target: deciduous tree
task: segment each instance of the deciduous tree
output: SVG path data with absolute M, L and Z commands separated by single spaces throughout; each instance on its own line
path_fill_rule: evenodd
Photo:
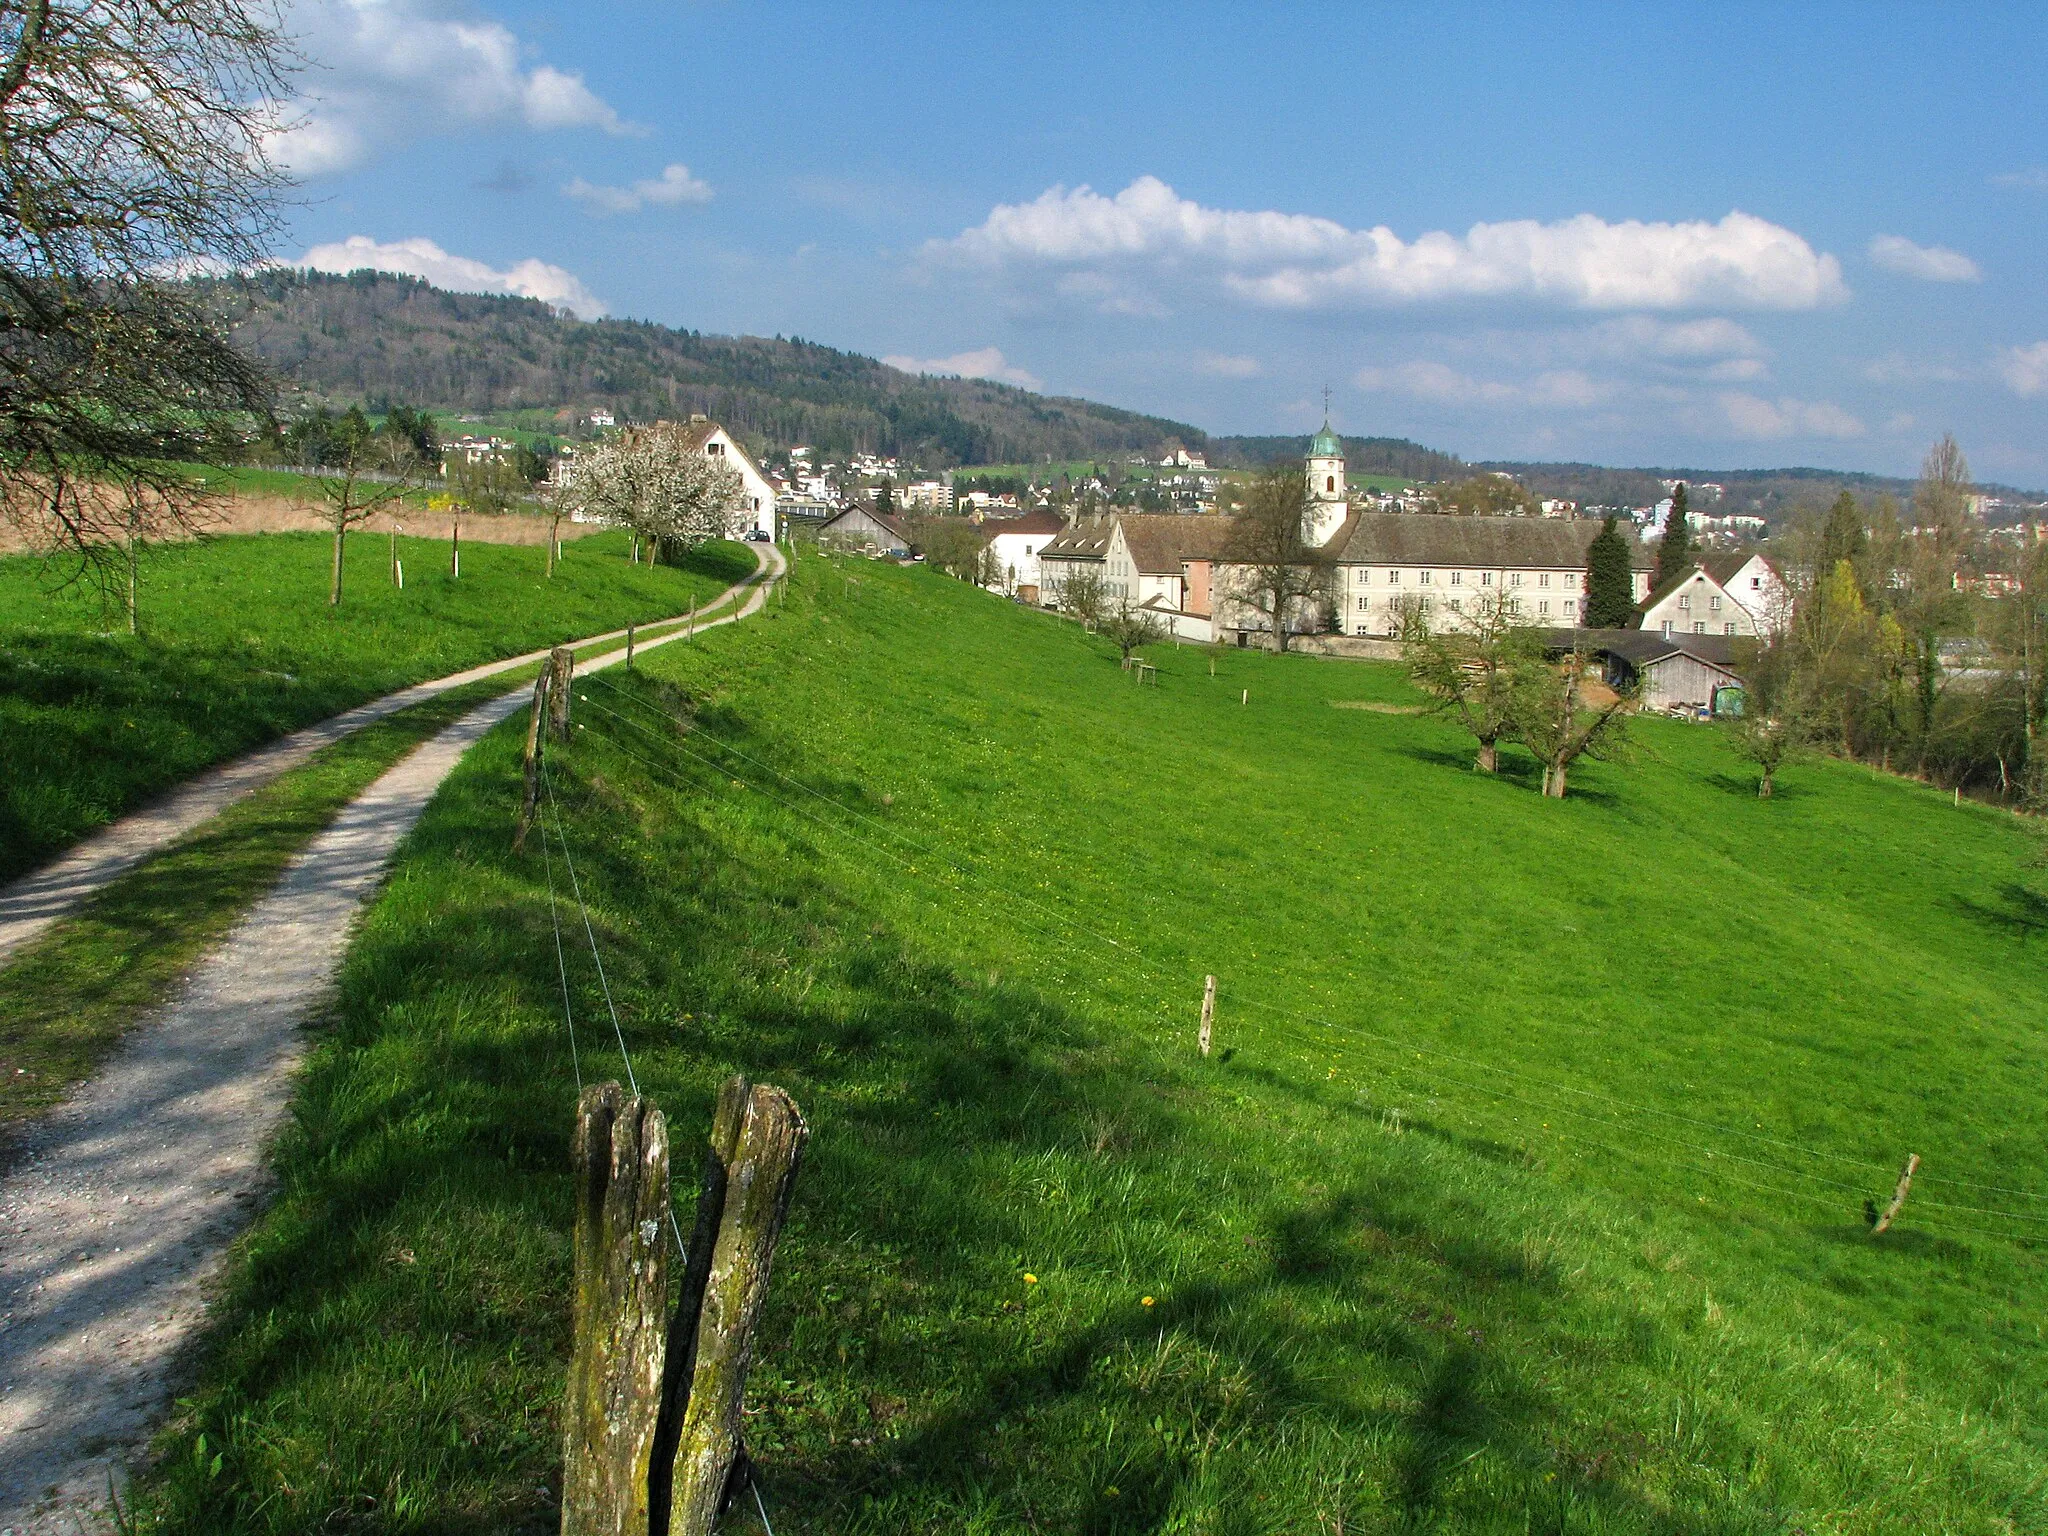
M 47 546 L 71 551 L 95 569 L 115 568 L 143 518 L 148 535 L 196 527 L 206 499 L 177 461 L 217 461 L 237 435 L 220 427 L 223 417 L 267 417 L 271 391 L 266 374 L 229 344 L 221 315 L 196 289 L 164 279 L 173 272 L 244 269 L 265 256 L 279 220 L 274 197 L 286 179 L 265 148 L 279 123 L 271 103 L 284 99 L 289 51 L 270 11 L 234 0 L 0 0 L 0 513 Z
M 1521 671 L 1511 713 L 1515 735 L 1534 753 L 1542 767 L 1542 794 L 1551 798 L 1565 798 L 1569 770 L 1580 757 L 1606 758 L 1620 756 L 1628 747 L 1627 725 L 1637 705 L 1638 685 L 1610 689 L 1605 702 L 1589 702 L 1589 683 L 1593 681 L 1591 658 L 1577 649 L 1557 662 Z
M 1297 466 L 1277 465 L 1261 473 L 1246 490 L 1242 509 L 1231 522 L 1219 563 L 1227 570 L 1228 596 L 1267 617 L 1273 651 L 1285 652 L 1289 618 L 1305 619 L 1327 599 L 1329 564 L 1324 552 L 1308 547 L 1303 538 L 1303 518 L 1309 501 L 1305 471 Z
M 1544 668 L 1542 644 L 1535 630 L 1518 619 L 1512 599 L 1495 591 L 1481 597 L 1467 609 L 1462 626 L 1435 634 L 1417 604 L 1402 614 L 1403 653 L 1413 681 L 1432 701 L 1437 711 L 1455 716 L 1477 742 L 1475 769 L 1490 773 L 1497 770 L 1499 744 L 1515 736 L 1517 703 L 1524 693 L 1534 670 Z
M 742 482 L 736 469 L 692 445 L 686 427 L 666 422 L 626 428 L 581 451 L 576 474 L 558 504 L 567 512 L 580 511 L 586 519 L 630 528 L 672 560 L 679 550 L 727 536 L 740 505 Z
M 347 532 L 399 501 L 414 482 L 421 469 L 408 440 L 400 438 L 378 439 L 365 435 L 346 450 L 337 472 L 319 478 L 323 514 L 333 535 L 329 607 L 339 607 L 343 592 L 344 549 Z
M 1134 651 L 1144 645 L 1153 644 L 1167 637 L 1165 628 L 1156 615 L 1133 604 L 1126 598 L 1120 600 L 1101 617 L 1096 630 L 1118 647 L 1122 661 L 1128 663 Z

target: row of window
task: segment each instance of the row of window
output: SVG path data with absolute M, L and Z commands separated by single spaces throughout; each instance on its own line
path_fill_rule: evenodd
M 1710 595 L 1708 601 L 1709 612 L 1720 613 L 1723 599 L 1717 595 Z M 1678 605 L 1681 610 L 1690 611 L 1692 606 L 1691 599 L 1691 593 L 1680 593 Z
M 1675 626 L 1673 621 L 1664 620 L 1661 626 L 1662 637 L 1668 638 L 1673 637 Z M 1706 622 L 1693 622 L 1691 632 L 1698 635 L 1705 635 L 1710 631 Z M 1724 627 L 1724 635 L 1731 637 L 1736 636 L 1739 630 L 1735 622 L 1727 622 Z
M 1577 615 L 1580 605 L 1575 599 L 1563 599 L 1557 605 L 1558 616 L 1570 618 Z M 1539 617 L 1551 616 L 1553 611 L 1551 599 L 1537 600 L 1536 611 Z M 1357 612 L 1369 612 L 1372 607 L 1372 598 L 1361 594 L 1356 600 Z M 1447 610 L 1462 614 L 1462 599 L 1446 599 Z M 1419 611 L 1425 615 L 1432 611 L 1434 605 L 1432 599 L 1424 598 L 1419 601 Z M 1383 606 L 1393 609 L 1399 600 L 1390 597 Z M 1510 604 L 1511 611 L 1520 611 L 1520 602 Z
M 1582 587 L 1585 579 L 1582 572 L 1558 572 L 1559 586 Z M 1421 569 L 1415 573 L 1417 585 L 1434 585 L 1437 572 L 1432 569 Z M 1525 573 L 1521 571 L 1504 572 L 1506 586 L 1516 587 L 1523 586 Z M 1391 585 L 1402 585 L 1403 575 L 1401 569 L 1388 569 L 1385 574 L 1385 583 Z M 1448 573 L 1447 585 L 1464 586 L 1465 571 L 1453 570 Z M 1538 588 L 1551 588 L 1553 572 L 1536 572 Z M 1496 572 L 1491 571 L 1478 572 L 1480 586 L 1494 586 Z M 1370 583 L 1371 571 L 1358 570 L 1355 577 L 1358 584 Z

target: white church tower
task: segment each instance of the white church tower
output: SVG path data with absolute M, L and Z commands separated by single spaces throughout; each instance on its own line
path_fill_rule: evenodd
M 1331 428 L 1326 412 L 1325 422 L 1310 444 L 1306 460 L 1306 474 L 1308 485 L 1308 505 L 1304 515 L 1303 532 L 1304 542 L 1310 547 L 1321 547 L 1328 543 L 1348 515 L 1348 501 L 1345 480 L 1345 465 L 1341 441 Z

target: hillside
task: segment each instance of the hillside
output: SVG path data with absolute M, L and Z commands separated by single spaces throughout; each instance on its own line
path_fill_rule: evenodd
M 910 376 L 870 358 L 793 338 L 722 337 L 630 320 L 577 321 L 533 299 L 445 292 L 416 279 L 364 271 L 341 277 L 278 269 L 216 288 L 237 317 L 235 336 L 307 396 L 327 402 L 400 403 L 462 413 L 605 406 L 639 421 L 706 412 L 760 448 L 810 444 L 839 456 L 857 450 L 912 458 L 927 466 L 1157 453 L 1170 443 L 1202 446 L 1206 434 L 1185 424 L 981 380 Z
M 1653 720 L 1636 763 L 1588 765 L 1563 803 L 1540 798 L 1526 758 L 1491 778 L 1389 666 L 1159 648 L 1157 687 L 1134 687 L 1103 640 L 923 570 L 809 555 L 763 620 L 578 689 L 576 740 L 551 759 L 559 821 L 595 936 L 557 961 L 543 850 L 507 847 L 520 776 L 517 723 L 498 730 L 447 785 L 365 919 L 278 1156 L 278 1193 L 224 1277 L 214 1345 L 144 1494 L 150 1530 L 297 1533 L 404 1500 L 406 1530 L 551 1531 L 570 1274 L 571 991 L 584 1080 L 621 1074 L 608 1003 L 679 1148 L 702 1137 L 715 1084 L 735 1069 L 789 1089 L 813 1129 L 755 1363 L 746 1432 L 775 1528 L 815 1533 L 1160 1532 L 2007 1533 L 2048 1529 L 2048 1384 L 2041 1238 L 2048 1132 L 2037 1112 L 2048 974 L 2030 840 L 2014 819 L 1848 765 L 1797 767 L 1768 802 L 1712 729 Z M 1861 1215 L 1910 1149 L 1927 1159 L 1899 1227 L 1874 1239 Z M 1204 1062 L 1191 1043 L 1204 973 L 1219 977 L 1219 1054 Z

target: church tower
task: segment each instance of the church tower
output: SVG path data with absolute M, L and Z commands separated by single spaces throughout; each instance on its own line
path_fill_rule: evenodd
M 1323 547 L 1331 538 L 1349 514 L 1342 442 L 1331 428 L 1326 414 L 1324 425 L 1312 440 L 1306 457 L 1306 474 L 1308 485 L 1308 505 L 1304 515 L 1303 532 L 1304 542 L 1311 547 Z

